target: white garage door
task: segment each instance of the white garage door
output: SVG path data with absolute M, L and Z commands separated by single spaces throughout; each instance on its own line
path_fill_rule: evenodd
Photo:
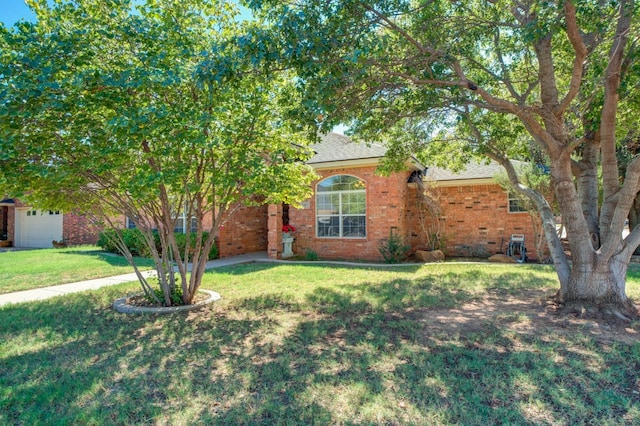
M 52 247 L 52 240 L 58 241 L 62 240 L 63 230 L 63 215 L 58 211 L 26 209 L 16 209 L 16 236 L 15 247 L 49 248 Z

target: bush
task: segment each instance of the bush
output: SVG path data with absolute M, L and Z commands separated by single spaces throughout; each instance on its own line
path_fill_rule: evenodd
M 151 252 L 140 230 L 136 229 L 122 229 L 121 232 L 125 243 L 132 255 L 143 257 L 151 257 Z M 114 242 L 116 237 L 116 230 L 110 229 L 100 233 L 97 245 L 101 247 L 104 251 L 121 254 Z M 181 253 L 184 253 L 186 242 L 186 234 L 176 234 L 176 242 Z M 218 257 L 218 250 L 217 243 L 214 243 L 208 255 L 208 259 L 211 260 Z M 157 250 L 160 251 L 161 247 L 158 234 L 154 231 L 154 237 Z M 209 232 L 203 232 L 202 239 L 203 243 L 208 238 Z M 192 237 L 190 247 L 194 250 L 196 241 Z
M 119 252 L 114 242 L 116 237 L 116 232 L 112 229 L 110 229 L 99 233 L 99 239 L 98 237 L 97 245 L 101 247 L 103 251 L 114 253 L 119 253 Z
M 313 251 L 315 250 L 307 249 L 305 253 L 305 259 L 308 261 L 317 261 L 319 257 L 318 256 L 317 252 Z
M 390 233 L 389 239 L 381 240 L 378 245 L 379 251 L 387 263 L 400 263 L 406 258 L 411 246 L 409 246 L 404 244 L 402 237 L 396 234 Z
M 121 231 L 124 242 L 133 256 L 150 257 L 151 253 L 149 248 L 140 230 L 136 229 L 122 229 Z M 122 254 L 116 245 L 115 242 L 117 238 L 115 230 L 110 229 L 100 233 L 97 245 L 101 247 L 104 251 Z M 156 234 L 156 247 L 159 247 L 159 240 Z
M 176 285 L 172 290 L 170 296 L 171 306 L 175 306 L 184 305 L 182 298 L 182 293 L 183 295 L 182 289 L 180 285 Z M 164 302 L 164 294 L 161 288 L 154 288 L 153 291 L 158 299 Z M 151 303 L 155 303 L 155 300 L 150 296 L 146 299 Z
M 176 240 L 180 253 L 184 253 L 186 245 L 186 234 L 176 234 Z M 212 247 L 208 255 L 208 259 L 210 260 L 214 259 L 218 257 L 217 241 Z M 192 251 L 195 249 L 196 245 L 195 235 L 191 235 L 190 246 Z M 204 243 L 209 236 L 209 232 L 203 232 L 202 237 L 202 243 Z

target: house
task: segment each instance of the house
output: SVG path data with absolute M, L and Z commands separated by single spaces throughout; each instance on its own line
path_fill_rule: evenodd
M 378 244 L 392 233 L 400 235 L 411 250 L 440 248 L 449 256 L 471 256 L 486 257 L 505 251 L 513 234 L 522 234 L 530 244 L 530 254 L 534 255 L 533 244 L 536 238 L 531 216 L 520 207 L 518 200 L 497 184 L 493 177 L 503 169 L 496 163 L 484 164 L 470 164 L 463 172 L 455 173 L 432 167 L 427 169 L 415 159 L 409 160 L 405 171 L 386 176 L 375 175 L 376 167 L 384 157 L 385 147 L 376 144 L 368 145 L 354 143 L 344 136 L 332 133 L 325 136 L 320 143 L 314 146 L 315 155 L 308 162 L 320 177 L 314 184 L 314 195 L 302 203 L 302 208 L 274 205 L 268 206 L 268 251 L 271 258 L 282 256 L 283 247 L 281 227 L 288 222 L 296 227 L 293 253 L 303 257 L 310 251 L 323 258 L 381 260 Z
M 286 224 L 295 225 L 293 254 L 303 257 L 308 253 L 316 253 L 320 258 L 380 260 L 379 243 L 393 234 L 400 235 L 411 250 L 441 248 L 449 256 L 475 256 L 486 257 L 505 250 L 512 234 L 523 234 L 532 247 L 535 235 L 530 216 L 519 208 L 518 202 L 495 182 L 494 177 L 501 169 L 497 164 L 482 165 L 470 164 L 464 172 L 454 173 L 433 167 L 426 168 L 414 158 L 408 160 L 404 171 L 385 176 L 376 175 L 376 169 L 386 153 L 384 146 L 373 144 L 356 144 L 342 134 L 330 133 L 312 148 L 316 154 L 308 161 L 320 178 L 313 183 L 314 194 L 297 208 L 286 205 L 264 205 L 256 207 L 236 207 L 217 231 L 219 256 L 226 257 L 257 251 L 267 251 L 271 258 L 281 258 L 284 250 L 282 226 Z M 0 231 L 18 247 L 51 247 L 51 241 L 63 239 L 69 244 L 95 243 L 98 232 L 83 216 L 62 212 L 34 210 L 16 200 L 5 199 L 0 204 Z M 189 226 L 189 219 L 183 218 L 183 227 Z M 129 226 L 124 219 L 123 226 Z
M 47 210 L 37 209 L 23 203 L 17 199 L 4 198 L 0 202 L 0 240 L 8 241 L 10 245 L 17 247 L 42 248 L 51 248 L 53 240 L 62 241 L 69 245 L 95 244 L 98 237 L 99 229 L 90 222 L 85 216 L 73 213 L 66 213 L 56 210 Z

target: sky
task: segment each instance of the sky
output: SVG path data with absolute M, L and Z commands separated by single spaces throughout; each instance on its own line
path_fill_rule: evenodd
M 25 5 L 24 0 L 0 0 L 0 19 L 7 27 L 11 26 L 20 19 L 33 20 L 35 17 L 28 7 Z
M 4 23 L 5 26 L 9 27 L 21 19 L 32 20 L 36 17 L 26 5 L 23 0 L 0 0 L 0 21 Z M 241 17 L 246 19 L 250 16 L 250 12 L 245 8 L 241 7 Z

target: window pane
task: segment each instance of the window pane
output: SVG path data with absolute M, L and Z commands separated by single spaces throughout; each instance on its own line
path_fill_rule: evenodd
M 317 215 L 331 215 L 339 213 L 339 194 L 318 194 L 317 201 Z
M 339 237 L 339 217 L 335 216 L 318 216 L 317 221 L 317 233 L 318 237 Z
M 365 193 L 344 193 L 342 200 L 342 214 L 366 214 Z
M 508 194 L 508 211 L 511 213 L 525 212 L 527 211 L 522 200 L 514 193 L 510 192 Z
M 346 216 L 343 220 L 343 237 L 366 237 L 365 216 Z
M 365 189 L 365 185 L 363 181 L 353 176 L 343 175 L 339 175 L 337 176 L 333 176 L 324 180 L 317 185 L 318 192 L 338 191 L 351 190 L 361 190 Z

